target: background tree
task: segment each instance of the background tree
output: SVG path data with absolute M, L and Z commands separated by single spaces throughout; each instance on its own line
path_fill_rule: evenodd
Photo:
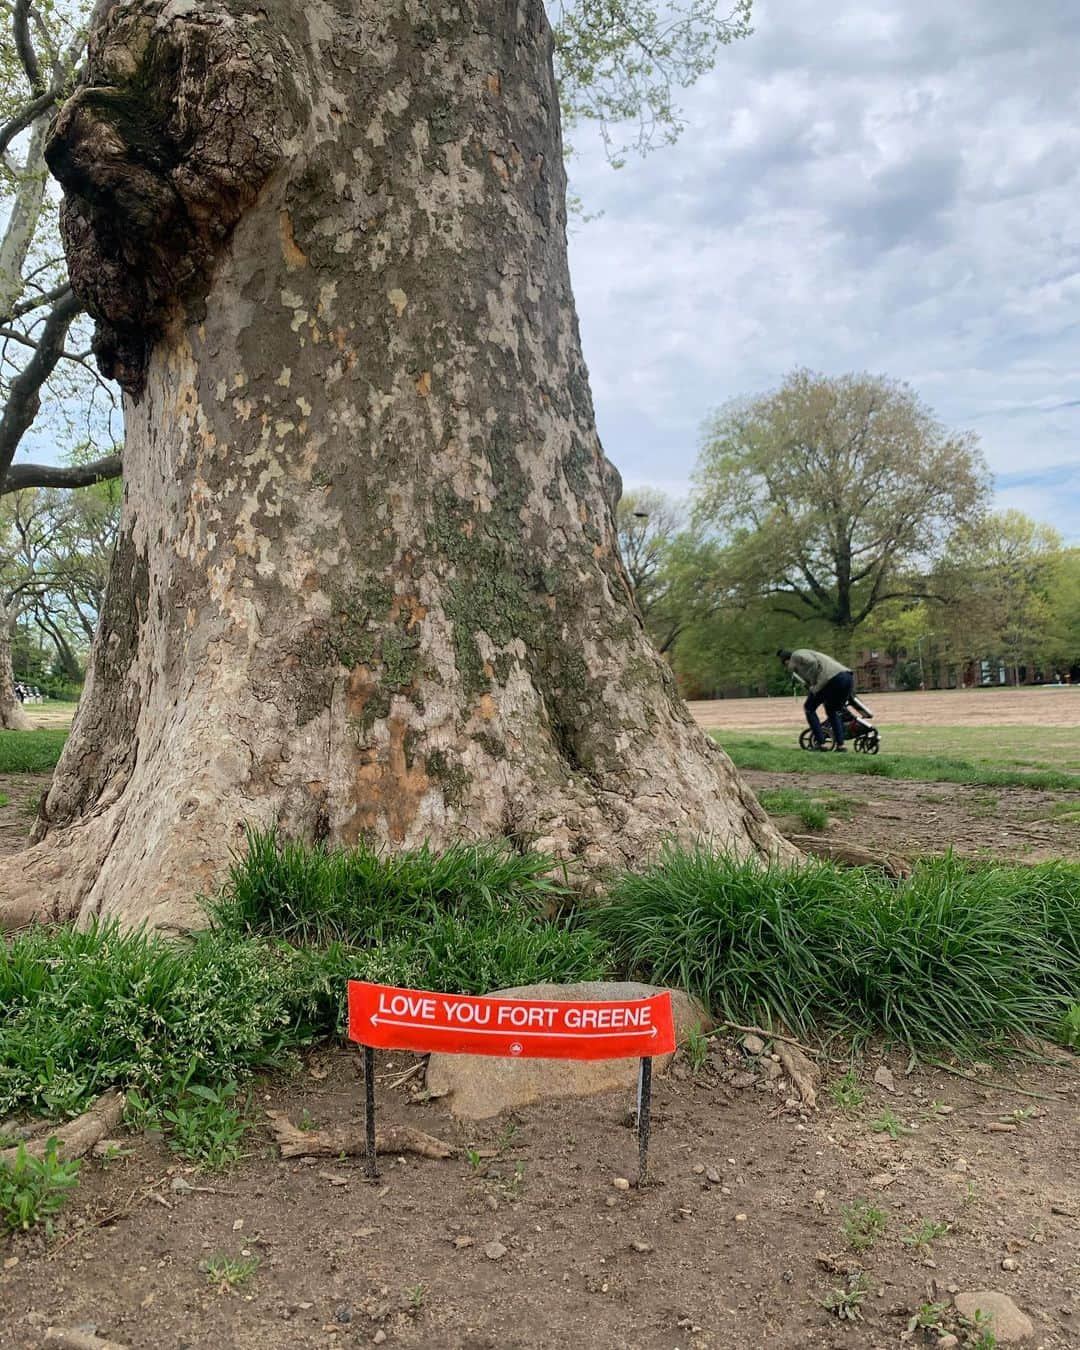
M 1074 682 L 1080 680 L 1080 548 L 1063 549 L 1059 557 L 1055 580 L 1050 596 L 1050 623 L 1045 657 L 1047 678 L 1051 678 L 1054 672 L 1064 675 L 1070 672 Z
M 51 663 L 69 684 L 79 684 L 101 607 L 119 519 L 120 485 L 116 479 L 78 490 L 28 489 L 0 498 L 0 596 L 12 618 L 26 630 L 36 630 L 35 649 L 43 643 L 55 653 Z M 30 681 L 39 682 L 40 671 Z
M 616 544 L 613 471 L 599 447 L 570 288 L 565 245 L 565 183 L 550 30 L 539 0 L 478 0 L 412 13 L 395 0 L 271 0 L 255 9 L 142 0 L 114 8 L 91 37 L 87 78 L 58 114 L 45 155 L 67 193 L 61 217 L 74 289 L 96 318 L 95 352 L 125 396 L 125 495 L 121 526 L 83 700 L 29 850 L 0 881 L 0 922 L 99 914 L 180 927 L 203 921 L 195 896 L 214 887 L 248 823 L 304 838 L 403 846 L 503 835 L 552 851 L 586 872 L 646 856 L 666 837 L 704 837 L 741 855 L 790 852 L 721 752 L 696 727 L 641 628 Z M 622 9 L 594 6 L 617 32 Z
M 107 421 L 114 397 L 88 361 L 89 323 L 80 320 L 82 309 L 69 284 L 44 157 L 47 129 L 57 107 L 73 86 L 76 68 L 84 52 L 89 4 L 51 0 L 13 0 L 0 6 L 0 235 L 0 495 L 33 485 L 78 486 L 119 473 L 119 455 L 81 455 L 81 463 L 62 466 L 15 463 L 15 456 L 37 423 L 47 422 L 47 437 L 54 449 L 70 449 Z M 10 644 L 15 615 L 0 599 L 0 729 L 28 725 L 15 697 Z
M 988 475 L 974 436 L 948 434 L 908 387 L 880 376 L 856 375 L 829 378 L 798 369 L 772 394 L 730 402 L 707 422 L 697 473 L 696 519 L 699 529 L 714 531 L 725 547 L 727 573 L 744 598 L 772 599 L 775 611 L 801 623 L 824 620 L 834 633 L 833 644 L 849 655 L 855 629 L 886 600 L 922 592 L 919 576 L 929 568 L 954 530 L 978 517 L 988 497 Z
M 1054 599 L 1062 578 L 1063 558 L 1061 538 L 1051 527 L 1039 524 L 1016 510 L 994 513 L 958 531 L 936 571 L 932 584 L 939 597 L 939 625 L 946 648 L 954 660 L 973 661 L 992 659 L 1005 665 L 1015 685 L 1020 683 L 1020 665 L 1042 663 L 1050 654 L 1054 624 Z
M 684 508 L 658 489 L 643 487 L 624 493 L 616 505 L 616 526 L 620 554 L 628 575 L 638 607 L 647 624 L 663 590 L 665 558 L 673 543 L 685 524 Z

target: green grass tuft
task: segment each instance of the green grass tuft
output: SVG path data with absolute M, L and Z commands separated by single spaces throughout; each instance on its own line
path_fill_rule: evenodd
M 1034 867 L 967 866 L 953 858 L 922 863 L 908 880 L 894 884 L 873 870 L 844 870 L 826 862 L 768 870 L 706 853 L 670 850 L 648 871 L 617 878 L 608 901 L 588 916 L 591 926 L 612 944 L 621 967 L 646 979 L 690 989 L 728 1021 L 782 1024 L 795 1033 L 839 1031 L 858 1039 L 881 1032 L 914 1048 L 956 1049 L 985 1055 L 1023 1034 L 1058 1035 L 1080 981 L 1080 865 L 1055 863 Z
M 362 845 L 353 849 L 310 848 L 269 833 L 252 832 L 244 855 L 235 860 L 220 896 L 209 905 L 215 924 L 235 934 L 268 936 L 324 949 L 334 970 L 352 954 L 381 952 L 409 971 L 418 987 L 477 994 L 514 984 L 604 978 L 612 967 L 605 941 L 570 918 L 547 918 L 569 902 L 568 888 L 552 874 L 554 860 L 542 854 L 520 854 L 503 844 L 456 845 L 440 854 L 425 848 L 384 856 Z
M 42 774 L 51 772 L 57 763 L 68 735 L 66 730 L 41 729 L 30 731 L 0 731 L 0 773 L 27 773 Z
M 757 795 L 759 802 L 768 813 L 775 816 L 796 816 L 807 831 L 822 831 L 828 826 L 829 812 L 827 803 L 798 789 L 787 788 L 761 790 Z

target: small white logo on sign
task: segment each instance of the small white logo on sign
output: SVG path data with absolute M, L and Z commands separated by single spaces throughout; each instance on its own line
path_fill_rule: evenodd
M 517 1056 L 521 1054 L 523 1050 L 523 1047 L 521 1043 L 515 1041 L 510 1044 L 509 1051 L 512 1056 Z

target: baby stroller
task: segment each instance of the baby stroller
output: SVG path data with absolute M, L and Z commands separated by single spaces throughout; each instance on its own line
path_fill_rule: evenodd
M 878 729 L 872 725 L 872 711 L 852 694 L 841 714 L 846 740 L 851 742 L 857 752 L 876 755 L 880 748 L 880 737 Z M 828 722 L 822 724 L 823 748 L 830 751 L 833 747 L 833 734 Z M 799 736 L 799 746 L 808 751 L 813 743 L 812 734 L 808 726 Z

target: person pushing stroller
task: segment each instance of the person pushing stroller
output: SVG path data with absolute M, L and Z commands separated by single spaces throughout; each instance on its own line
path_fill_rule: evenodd
M 803 707 L 813 740 L 810 749 L 825 751 L 823 732 L 816 709 L 823 705 L 833 736 L 835 751 L 846 752 L 842 712 L 854 692 L 854 676 L 852 671 L 826 654 L 810 649 L 780 649 L 777 654 L 782 663 L 809 691 Z

